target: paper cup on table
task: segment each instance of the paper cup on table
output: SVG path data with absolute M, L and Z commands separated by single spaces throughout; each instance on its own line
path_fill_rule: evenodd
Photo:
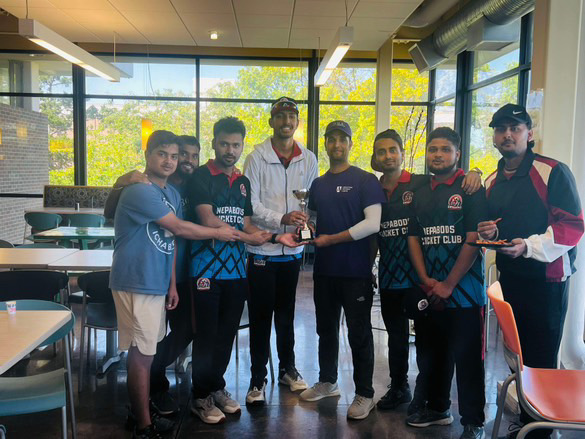
M 7 301 L 6 304 L 8 314 L 15 314 L 16 312 L 16 302 L 14 301 Z

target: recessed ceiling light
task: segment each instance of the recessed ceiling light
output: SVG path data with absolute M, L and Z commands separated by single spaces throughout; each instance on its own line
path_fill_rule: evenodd
M 210 34 L 210 39 L 215 40 L 219 39 L 218 38 L 218 32 L 216 31 L 210 31 L 209 36 Z

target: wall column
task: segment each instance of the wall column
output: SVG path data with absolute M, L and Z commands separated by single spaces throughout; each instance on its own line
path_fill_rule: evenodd
M 544 93 L 540 124 L 537 134 L 537 150 L 543 154 L 559 160 L 567 164 L 574 174 L 581 197 L 581 204 L 585 207 L 585 109 L 583 105 L 585 98 L 585 19 L 584 0 L 536 0 L 534 19 L 534 45 L 532 67 L 531 91 L 542 89 Z M 564 367 L 570 369 L 585 369 L 585 345 L 583 341 L 585 322 L 585 239 L 578 245 L 577 272 L 571 279 L 569 301 L 560 358 Z
M 391 102 L 392 100 L 392 70 L 393 48 L 393 40 L 391 37 L 382 45 L 378 51 L 377 67 L 376 74 L 376 134 L 390 128 Z

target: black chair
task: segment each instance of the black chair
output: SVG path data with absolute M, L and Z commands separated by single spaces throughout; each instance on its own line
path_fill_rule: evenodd
M 109 287 L 109 279 L 110 271 L 97 271 L 88 273 L 81 275 L 78 279 L 78 284 L 83 293 L 81 321 L 80 362 L 78 391 L 82 390 L 84 367 L 85 330 L 87 329 L 88 346 L 87 359 L 89 361 L 89 351 L 91 335 L 91 329 L 98 330 L 113 331 L 117 331 L 117 318 L 115 306 L 111 291 Z M 94 343 L 94 350 L 96 347 L 96 343 Z
M 54 301 L 55 297 L 68 287 L 69 276 L 62 272 L 42 270 L 16 270 L 10 271 L 0 272 L 0 301 L 31 299 Z
M 12 248 L 15 246 L 9 242 L 4 240 L 0 240 L 0 248 Z

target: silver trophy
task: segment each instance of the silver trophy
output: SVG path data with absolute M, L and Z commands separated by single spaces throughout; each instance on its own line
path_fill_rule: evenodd
M 298 190 L 293 190 L 293 194 L 299 201 L 300 207 L 303 214 L 307 215 L 307 200 L 309 196 L 309 189 L 300 189 Z M 313 240 L 314 238 L 312 230 L 308 226 L 306 221 L 303 226 L 299 229 L 298 234 L 298 242 L 305 242 Z

